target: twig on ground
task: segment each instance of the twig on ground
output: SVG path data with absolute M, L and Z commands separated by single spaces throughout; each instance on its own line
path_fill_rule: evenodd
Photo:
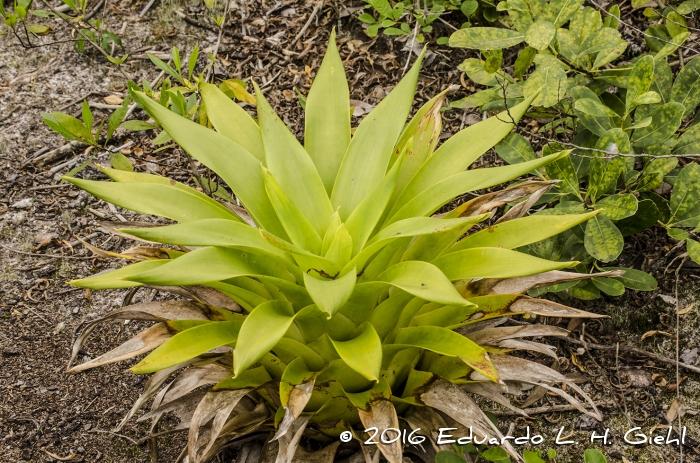
M 567 411 L 574 411 L 578 410 L 574 405 L 566 404 L 564 405 L 555 405 L 521 409 L 528 415 Z M 498 416 L 522 416 L 520 413 L 511 411 L 491 410 L 486 412 L 488 412 Z M 603 408 L 614 408 L 614 401 L 602 401 L 595 403 L 596 407 Z
M 645 356 L 666 364 L 676 366 L 676 361 L 658 354 L 653 353 L 637 348 L 629 346 L 619 346 L 619 351 L 633 353 L 641 356 Z M 554 336 L 566 342 L 582 346 L 585 346 L 591 349 L 600 350 L 616 350 L 618 347 L 614 345 L 609 346 L 577 340 L 569 337 L 561 336 Z M 682 368 L 696 373 L 700 373 L 700 367 L 678 362 L 678 366 Z
M 90 19 L 96 15 L 105 4 L 105 0 L 100 0 L 96 6 L 89 12 L 87 13 L 85 17 L 85 21 L 89 20 Z
M 311 23 L 320 10 L 323 5 L 323 0 L 316 2 L 315 6 L 306 22 L 300 31 L 290 44 L 289 48 L 292 48 L 301 37 L 305 34 Z
M 145 6 L 139 15 L 139 17 L 144 17 L 153 5 L 154 4 L 156 0 L 150 0 Z

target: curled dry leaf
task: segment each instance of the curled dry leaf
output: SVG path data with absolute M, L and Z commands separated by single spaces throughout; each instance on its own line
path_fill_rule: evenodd
M 461 217 L 472 216 L 482 214 L 511 202 L 515 201 L 532 194 L 544 188 L 550 188 L 556 182 L 548 181 L 527 181 L 512 187 L 480 196 L 459 206 L 446 215 L 450 217 Z
M 514 294 L 523 293 L 531 289 L 565 282 L 581 280 L 597 277 L 616 277 L 624 275 L 624 271 L 617 270 L 595 274 L 585 274 L 556 270 L 535 275 L 517 278 L 503 279 L 484 279 L 469 283 L 461 292 L 465 297 L 492 294 Z
M 279 445 L 276 463 L 292 463 L 295 454 L 304 431 L 312 415 L 303 415 L 294 421 L 288 433 L 282 436 L 276 441 Z
M 554 186 L 555 181 L 551 182 L 541 182 L 543 183 L 549 183 L 531 194 L 528 199 L 515 205 L 496 221 L 496 224 L 519 218 L 524 217 L 528 212 L 537 202 L 540 198 Z
M 445 444 L 438 446 L 437 444 L 439 433 L 439 429 L 447 427 L 443 418 L 436 412 L 430 408 L 426 407 L 412 407 L 404 417 L 405 420 L 413 430 L 421 429 L 428 438 L 435 451 L 450 450 L 452 446 Z
M 480 437 L 492 437 L 503 438 L 502 434 L 483 412 L 479 406 L 459 387 L 444 379 L 437 379 L 427 391 L 420 395 L 420 401 L 425 405 L 439 410 L 467 428 L 472 427 L 474 434 Z M 516 461 L 520 461 L 520 456 L 507 440 L 503 447 Z
M 287 406 L 285 406 L 285 415 L 280 424 L 276 434 L 272 439 L 275 440 L 288 433 L 296 419 L 300 416 L 311 397 L 313 390 L 315 378 L 313 380 L 294 386 L 290 394 Z
M 477 331 L 470 332 L 468 336 L 471 340 L 479 344 L 492 343 L 508 339 L 528 337 L 555 336 L 566 336 L 570 333 L 563 328 L 547 325 L 535 324 L 533 325 L 513 326 L 505 327 L 489 328 Z
M 473 394 L 482 396 L 502 405 L 510 410 L 523 416 L 528 416 L 523 410 L 512 405 L 509 399 L 502 394 L 503 390 L 502 386 L 498 384 L 490 382 L 482 382 L 478 383 L 471 383 L 462 385 L 462 389 Z
M 519 312 L 532 313 L 543 316 L 551 317 L 574 318 L 608 318 L 608 316 L 589 312 L 573 308 L 547 300 L 543 299 L 532 298 L 527 296 L 520 296 L 510 307 L 511 312 Z
M 333 463 L 335 460 L 335 455 L 340 443 L 337 441 L 315 452 L 306 452 L 302 447 L 298 447 L 292 463 Z
M 687 314 L 693 310 L 695 303 L 693 302 L 683 309 L 682 309 L 678 311 L 677 312 L 678 315 L 683 315 Z
M 120 361 L 126 360 L 151 351 L 159 346 L 172 337 L 172 334 L 165 323 L 159 323 L 138 334 L 118 347 L 100 356 L 85 363 L 73 367 L 68 370 L 69 373 L 73 373 Z
M 123 101 L 123 99 L 117 95 L 113 94 L 112 94 L 103 98 L 106 104 L 113 105 L 121 105 Z
M 381 430 L 389 428 L 399 429 L 398 417 L 395 409 L 390 400 L 380 399 L 369 404 L 369 410 L 365 410 L 358 408 L 360 419 L 365 428 L 375 427 Z M 391 444 L 385 444 L 378 441 L 378 447 L 386 459 L 391 463 L 402 463 L 402 445 L 398 440 Z
M 211 391 L 206 394 L 197 407 L 192 416 L 188 438 L 188 455 L 191 463 L 197 463 L 201 462 L 200 455 L 205 454 L 210 450 L 227 421 L 229 416 L 240 400 L 253 389 L 248 388 L 235 390 Z M 204 448 L 200 450 L 198 446 L 198 439 L 201 427 L 213 418 L 209 431 L 209 439 Z

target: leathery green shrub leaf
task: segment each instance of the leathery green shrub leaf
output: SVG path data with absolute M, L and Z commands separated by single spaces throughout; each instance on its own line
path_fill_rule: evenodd
M 639 270 L 623 267 L 603 267 L 603 271 L 608 271 L 621 270 L 625 272 L 624 274 L 618 277 L 611 277 L 623 284 L 626 288 L 643 291 L 651 291 L 657 289 L 658 284 L 655 278 L 651 275 L 645 272 Z
M 331 340 L 334 347 L 340 357 L 348 366 L 367 379 L 371 381 L 378 381 L 379 379 L 382 360 L 382 346 L 381 341 L 373 326 L 366 322 L 361 328 L 362 330 L 356 338 L 342 341 Z
M 671 195 L 670 204 L 671 212 L 675 219 L 687 223 L 683 224 L 690 227 L 696 227 L 700 218 L 700 165 L 695 163 L 687 165 L 681 170 L 675 183 Z
M 689 238 L 686 242 L 686 249 L 690 258 L 696 263 L 700 264 L 700 242 Z
M 449 46 L 457 48 L 466 48 L 484 50 L 495 50 L 507 48 L 517 45 L 525 40 L 525 35 L 519 32 L 502 28 L 480 27 L 472 27 L 470 28 L 462 29 L 455 32 L 450 36 L 449 42 Z
M 685 109 L 683 105 L 677 102 L 673 102 L 662 105 L 651 112 L 652 122 L 649 126 L 635 130 L 630 140 L 633 146 L 641 148 L 662 143 L 672 136 L 680 126 L 684 115 Z
M 177 365 L 215 348 L 236 342 L 243 321 L 234 321 L 216 322 L 208 323 L 188 329 L 175 335 L 152 352 L 131 369 L 133 373 L 138 374 L 151 373 Z
M 335 30 L 330 37 L 328 48 L 306 99 L 305 128 L 305 147 L 317 169 L 329 196 L 331 194 L 337 173 L 351 139 L 350 133 L 349 90 L 342 61 L 335 42 Z
M 529 27 L 525 35 L 525 40 L 529 45 L 538 50 L 544 50 L 548 47 L 556 32 L 555 26 L 551 22 L 544 20 L 538 20 Z
M 606 263 L 616 259 L 621 252 L 624 244 L 623 236 L 619 230 L 611 220 L 602 215 L 599 215 L 589 220 L 585 229 L 584 244 L 586 251 L 596 259 Z
M 355 286 L 357 276 L 354 268 L 353 270 L 342 276 L 334 280 L 320 280 L 304 272 L 304 284 L 311 297 L 319 308 L 328 314 L 328 318 L 332 317 L 347 301 L 352 293 Z
M 573 267 L 578 262 L 558 262 L 542 259 L 512 250 L 486 247 L 487 248 L 474 248 L 462 250 L 446 254 L 434 260 L 433 264 L 437 267 L 452 281 L 463 280 L 475 278 L 512 278 L 526 276 L 545 272 Z
M 458 357 L 475 370 L 495 382 L 499 382 L 499 374 L 483 348 L 466 337 L 447 329 L 433 326 L 405 327 L 397 332 L 395 343 L 417 347 L 448 356 Z
M 378 276 L 376 281 L 388 283 L 409 293 L 426 300 L 452 305 L 465 305 L 470 304 L 461 297 L 448 278 L 435 266 L 427 262 L 415 261 L 407 261 L 392 266 Z
M 630 74 L 628 82 L 625 104 L 628 111 L 632 108 L 637 98 L 641 95 L 648 91 L 652 83 L 654 76 L 654 58 L 648 55 L 639 59 L 635 64 Z
M 632 194 L 615 194 L 604 198 L 595 205 L 595 209 L 599 209 L 602 215 L 614 221 L 620 220 L 634 215 L 637 210 L 638 204 L 636 197 Z
M 670 97 L 671 101 L 681 103 L 685 109 L 683 116 L 684 118 L 691 114 L 700 102 L 700 59 L 694 58 L 686 63 L 677 76 L 673 84 Z
M 238 375 L 258 361 L 274 347 L 285 334 L 290 327 L 294 319 L 294 312 L 290 303 L 285 301 L 270 301 L 262 304 L 253 310 L 242 323 L 234 351 L 234 377 Z
M 505 160 L 509 164 L 514 164 L 522 162 L 534 160 L 537 157 L 529 142 L 521 135 L 516 133 L 511 133 L 498 143 L 494 148 L 501 158 Z

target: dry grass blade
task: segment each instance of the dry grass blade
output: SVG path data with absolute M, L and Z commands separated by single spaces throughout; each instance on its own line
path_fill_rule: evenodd
M 534 325 L 529 325 L 505 327 L 489 328 L 481 330 L 468 332 L 468 337 L 473 341 L 479 344 L 485 344 L 492 343 L 508 339 L 528 337 L 557 336 L 565 336 L 569 334 L 567 330 L 558 327 L 547 325 L 536 324 Z
M 290 394 L 288 404 L 285 408 L 285 415 L 283 419 L 280 423 L 277 431 L 272 440 L 276 440 L 288 433 L 294 422 L 302 413 L 312 395 L 314 384 L 314 380 L 312 380 L 299 385 L 295 385 Z
M 511 312 L 519 312 L 532 313 L 543 316 L 551 317 L 574 318 L 608 318 L 608 316 L 589 312 L 573 308 L 547 300 L 533 298 L 526 296 L 522 296 L 515 301 L 510 307 Z
M 521 409 L 512 405 L 509 399 L 502 394 L 502 387 L 496 383 L 488 382 L 483 382 L 479 383 L 474 383 L 462 385 L 462 389 L 473 394 L 479 395 L 502 405 L 510 410 L 523 416 L 527 416 L 527 414 Z
M 304 415 L 295 420 L 288 433 L 282 436 L 276 441 L 279 445 L 276 463 L 292 463 L 295 454 L 304 431 L 312 415 Z
M 439 434 L 439 429 L 447 427 L 447 425 L 442 417 L 436 412 L 430 408 L 426 407 L 412 407 L 404 418 L 411 428 L 415 430 L 420 429 L 426 434 L 435 451 L 448 450 L 452 447 L 445 445 L 438 446 L 437 442 Z
M 518 185 L 502 190 L 482 195 L 459 206 L 446 215 L 457 217 L 462 217 L 478 215 L 530 195 L 544 188 L 550 188 L 556 182 L 548 181 L 527 181 Z
M 522 350 L 528 350 L 541 353 L 550 357 L 555 360 L 559 359 L 556 353 L 556 348 L 542 343 L 531 341 L 516 339 L 509 339 L 498 342 L 496 346 L 507 349 Z

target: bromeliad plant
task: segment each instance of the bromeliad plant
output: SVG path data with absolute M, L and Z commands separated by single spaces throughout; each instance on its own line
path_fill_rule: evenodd
M 185 296 L 190 300 L 140 303 L 123 308 L 87 325 L 74 347 L 73 359 L 92 329 L 104 320 L 131 319 L 158 322 L 114 350 L 69 370 L 80 371 L 153 351 L 131 369 L 136 374 L 154 373 L 127 419 L 152 397 L 152 410 L 140 419 L 153 419 L 153 430 L 164 413 L 173 411 L 183 419 L 178 429 L 189 429 L 187 453 L 190 463 L 209 459 L 228 441 L 251 432 L 277 430 L 263 460 L 282 462 L 305 453 L 297 447 L 302 436 L 330 445 L 319 461 L 332 461 L 339 433 L 362 427 L 399 428 L 398 416 L 434 441 L 439 426 L 471 427 L 477 435 L 497 437 L 500 433 L 469 396 L 475 393 L 514 409 L 503 393 L 514 394 L 534 385 L 544 386 L 574 404 L 582 413 L 599 416 L 594 404 L 575 383 L 543 365 L 507 354 L 521 348 L 555 356 L 548 346 L 519 338 L 566 334 L 566 330 L 544 324 L 501 326 L 510 317 L 594 317 L 599 316 L 523 295 L 529 288 L 592 276 L 560 271 L 577 262 L 553 262 L 511 250 L 549 237 L 585 221 L 595 214 L 524 216 L 537 198 L 553 185 L 551 181 L 529 181 L 472 198 L 442 215 L 432 215 L 458 196 L 490 188 L 567 156 L 568 151 L 510 166 L 464 170 L 510 132 L 531 103 L 530 99 L 499 115 L 462 130 L 438 148 L 444 92 L 427 102 L 406 125 L 420 69 L 420 59 L 385 99 L 352 132 L 348 86 L 333 38 L 306 101 L 305 140 L 302 147 L 256 87 L 257 122 L 212 84 L 201 84 L 199 91 L 213 130 L 175 113 L 132 87 L 132 96 L 186 152 L 220 175 L 245 208 L 217 201 L 179 182 L 154 175 L 102 168 L 113 182 L 66 179 L 96 196 L 121 207 L 174 220 L 177 224 L 147 228 L 127 227 L 117 231 L 135 239 L 171 245 L 178 248 L 136 247 L 118 256 L 138 261 L 119 269 L 72 282 L 76 286 L 94 289 L 151 287 Z M 527 198 L 494 225 L 472 234 L 468 231 L 490 217 L 489 211 L 520 198 Z M 378 447 L 389 462 L 401 462 L 402 445 L 398 441 Z M 582 401 L 559 388 L 562 383 Z M 505 449 L 518 458 L 506 441 Z

